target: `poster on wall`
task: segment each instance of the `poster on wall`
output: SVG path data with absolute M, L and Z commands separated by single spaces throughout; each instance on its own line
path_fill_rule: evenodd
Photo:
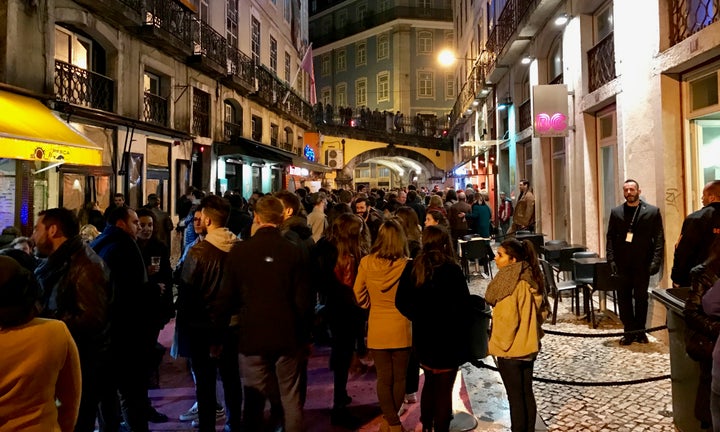
M 0 176 L 0 231 L 6 227 L 15 225 L 15 176 Z

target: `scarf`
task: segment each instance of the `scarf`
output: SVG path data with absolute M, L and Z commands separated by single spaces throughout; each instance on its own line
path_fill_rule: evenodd
M 525 262 L 516 262 L 500 269 L 493 280 L 489 283 L 485 296 L 486 302 L 494 307 L 500 301 L 512 294 L 516 288 L 519 281 L 522 280 L 526 281 L 534 290 L 538 290 L 538 284 L 532 278 L 530 267 Z

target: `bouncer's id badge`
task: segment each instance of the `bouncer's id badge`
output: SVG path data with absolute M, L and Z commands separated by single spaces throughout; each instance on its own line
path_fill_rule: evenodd
M 630 230 L 626 235 L 626 242 L 631 243 L 633 239 L 633 234 Z

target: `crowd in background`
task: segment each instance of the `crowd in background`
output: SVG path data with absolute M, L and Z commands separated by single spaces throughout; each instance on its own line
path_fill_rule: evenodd
M 103 431 L 148 431 L 148 422 L 166 422 L 168 418 L 152 406 L 146 392 L 158 382 L 158 367 L 165 350 L 157 341 L 161 329 L 175 317 L 174 358 L 188 358 L 196 385 L 196 403 L 180 417 L 205 431 L 214 430 L 216 422 L 225 419 L 225 430 L 261 430 L 266 399 L 272 406 L 270 420 L 290 431 L 301 431 L 310 343 L 329 343 L 335 388 L 330 422 L 352 428 L 360 426 L 348 406 L 353 402 L 347 391 L 348 373 L 354 358 L 377 370 L 377 393 L 385 431 L 403 431 L 400 416 L 408 403 L 416 403 L 421 368 L 426 382 L 420 402 L 423 430 L 448 431 L 450 419 L 451 393 L 458 367 L 468 360 L 467 341 L 469 293 L 456 253 L 458 239 L 474 234 L 489 239 L 495 231 L 486 191 L 469 184 L 465 190 L 409 187 L 385 192 L 381 189 L 280 191 L 274 194 L 253 193 L 247 200 L 234 190 L 222 197 L 191 188 L 176 203 L 180 221 L 175 227 L 155 194 L 149 195 L 146 207 L 130 209 L 118 193 L 104 213 L 93 203 L 76 212 L 59 207 L 40 212 L 32 237 L 15 237 L 1 254 L 15 258 L 38 289 L 22 289 L 23 304 L 32 304 L 32 317 L 64 321 L 75 345 L 57 347 L 72 357 L 76 346 L 80 380 L 75 369 L 61 385 L 78 387 L 67 392 L 72 400 L 58 419 L 62 430 L 92 431 L 98 421 Z M 182 254 L 175 266 L 171 266 L 170 247 L 172 236 L 182 237 Z M 19 410 L 20 421 L 56 422 L 52 416 L 34 419 L 31 411 Z M 224 388 L 224 404 L 219 401 L 215 384 L 218 373 Z M 3 239 L 19 234 L 6 228 Z M 14 391 L 24 392 L 22 380 Z

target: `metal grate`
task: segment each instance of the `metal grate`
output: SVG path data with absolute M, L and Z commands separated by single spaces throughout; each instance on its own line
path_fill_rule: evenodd
M 243 132 L 243 125 L 225 121 L 224 124 L 225 138 L 228 142 L 232 137 L 241 137 Z
M 614 51 L 614 35 L 611 33 L 588 51 L 588 88 L 591 93 L 603 85 L 611 81 L 616 77 Z
M 106 111 L 112 111 L 113 107 L 114 81 L 108 77 L 89 71 L 59 60 L 55 60 L 55 86 L 54 84 L 55 95 L 57 99 L 69 103 L 98 109 Z
M 668 3 L 670 11 L 669 17 L 670 21 L 670 44 L 674 45 L 694 34 L 713 23 L 717 21 L 720 17 L 720 13 L 717 0 L 670 0 Z
M 193 119 L 192 126 L 193 124 L 192 133 L 198 136 L 207 137 L 210 137 L 209 128 L 210 97 L 210 95 L 196 88 L 193 88 Z
M 143 113 L 145 121 L 163 126 L 167 126 L 167 100 L 159 96 L 145 91 L 144 98 L 144 111 Z

